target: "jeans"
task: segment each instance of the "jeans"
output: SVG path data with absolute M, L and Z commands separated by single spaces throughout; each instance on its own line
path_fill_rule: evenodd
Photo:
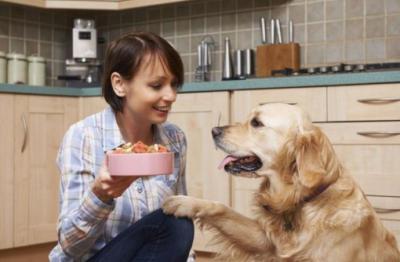
M 102 261 L 107 262 L 111 261 L 125 262 L 123 261 L 170 262 L 181 262 L 186 261 L 191 248 L 194 236 L 194 226 L 192 220 L 185 218 L 177 218 L 173 216 L 164 214 L 162 210 L 158 209 L 144 217 L 119 234 L 89 260 L 91 262 L 98 262 Z

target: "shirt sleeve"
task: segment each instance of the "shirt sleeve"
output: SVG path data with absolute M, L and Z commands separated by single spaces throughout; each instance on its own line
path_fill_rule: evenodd
M 180 145 L 180 166 L 179 175 L 177 183 L 177 194 L 180 195 L 187 195 L 186 178 L 186 164 L 187 148 L 187 144 L 186 137 L 183 131 L 179 129 L 177 137 L 178 137 Z
M 91 185 L 95 177 L 95 172 L 97 168 L 95 160 L 95 145 L 92 132 L 76 124 L 67 131 L 58 153 L 57 162 L 61 174 L 60 191 L 60 211 L 58 225 L 58 233 L 59 243 L 65 253 L 74 258 L 78 258 L 87 253 L 104 231 L 105 224 L 108 216 L 114 208 L 114 202 L 107 204 L 98 199 L 91 189 Z

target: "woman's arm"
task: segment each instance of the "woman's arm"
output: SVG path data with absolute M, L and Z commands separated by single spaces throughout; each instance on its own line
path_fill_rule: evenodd
M 59 242 L 65 253 L 73 257 L 79 257 L 88 252 L 95 242 L 104 231 L 104 227 L 108 216 L 114 208 L 114 200 L 106 204 L 95 195 L 92 190 L 92 184 L 95 178 L 95 173 L 99 167 L 96 161 L 96 143 L 94 143 L 94 137 L 90 129 L 85 129 L 77 123 L 69 129 L 65 136 L 59 152 L 57 161 L 61 173 L 60 194 L 60 210 L 58 230 Z

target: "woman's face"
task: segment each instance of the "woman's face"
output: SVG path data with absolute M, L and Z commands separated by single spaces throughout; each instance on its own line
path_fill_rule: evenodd
M 175 78 L 163 64 L 159 58 L 155 56 L 150 61 L 150 56 L 147 56 L 142 62 L 141 66 L 135 77 L 125 83 L 125 95 L 124 113 L 130 113 L 139 123 L 148 124 L 158 124 L 166 121 L 169 112 L 173 103 L 175 102 L 177 94 L 177 87 Z

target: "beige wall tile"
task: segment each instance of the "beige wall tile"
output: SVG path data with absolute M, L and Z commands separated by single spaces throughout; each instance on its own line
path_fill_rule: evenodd
M 343 40 L 344 38 L 344 25 L 343 21 L 336 21 L 334 22 L 327 22 L 326 25 L 326 40 L 328 43 L 332 41 L 336 41 Z
M 385 35 L 385 19 L 382 15 L 382 17 L 367 17 L 366 22 L 366 36 L 367 38 L 382 37 Z
M 233 13 L 222 14 L 221 27 L 222 31 L 231 31 L 236 30 L 236 15 L 237 14 Z
M 242 12 L 237 14 L 237 29 L 240 30 L 247 29 L 251 29 L 252 27 L 252 13 L 250 12 Z
M 220 32 L 221 30 L 221 17 L 216 15 L 212 15 L 214 16 L 207 16 L 206 19 L 206 31 L 207 33 L 211 33 Z
M 307 6 L 307 21 L 308 23 L 313 22 L 318 22 L 323 20 L 324 18 L 324 11 L 323 13 L 324 7 L 324 2 L 316 2 L 314 3 L 308 3 Z
M 24 41 L 19 39 L 15 39 L 11 38 L 11 42 L 10 44 L 9 51 L 12 52 L 23 54 L 25 54 L 24 43 Z
M 363 16 L 364 12 L 364 0 L 345 0 L 345 11 L 346 17 L 347 19 L 352 18 L 359 17 Z
M 387 12 L 389 14 L 394 13 L 396 13 L 400 12 L 400 1 L 398 0 L 385 0 L 386 13 Z
M 325 5 L 326 9 L 326 19 L 329 20 L 333 20 L 342 19 L 343 17 L 343 11 L 344 0 L 335 0 L 333 1 L 327 1 Z
M 162 30 L 162 36 L 166 37 L 170 36 L 174 36 L 175 34 L 175 21 L 166 21 L 161 24 Z
M 318 44 L 316 45 L 308 45 L 307 48 L 307 65 L 318 66 L 324 64 L 325 56 L 325 45 L 323 44 Z
M 293 5 L 289 6 L 289 19 L 291 19 L 295 24 L 298 23 L 304 23 L 305 21 L 305 6 L 304 4 L 300 4 L 298 5 Z
M 386 40 L 386 59 L 391 60 L 396 60 L 400 59 L 400 44 L 399 46 L 400 41 L 400 37 L 395 37 L 397 38 L 391 38 Z
M 353 20 L 346 20 L 345 25 L 345 36 L 346 40 L 352 40 L 359 39 L 363 38 L 364 32 L 364 24 L 363 19 L 355 19 Z
M 387 17 L 387 35 L 390 36 L 399 36 L 400 34 L 400 15 L 393 15 Z
M 310 43 L 323 42 L 324 40 L 324 24 L 322 23 L 318 23 L 316 24 L 308 24 L 307 27 L 307 42 Z
M 326 63 L 329 64 L 335 64 L 343 62 L 343 42 L 329 42 L 326 46 Z
M 378 39 L 367 39 L 366 42 L 366 57 L 367 61 L 374 61 L 378 59 L 384 59 L 385 57 L 385 40 L 382 38 Z
M 362 40 L 357 40 L 353 41 L 349 41 L 345 43 L 345 62 L 350 63 L 361 62 L 365 60 L 364 51 L 364 41 Z
M 383 15 L 385 11 L 384 9 L 384 5 L 383 1 L 371 0 L 365 0 L 366 15 Z
M 252 31 L 250 30 L 246 31 L 241 31 L 237 33 L 237 38 L 238 40 L 237 45 L 237 49 L 243 49 L 252 48 Z

